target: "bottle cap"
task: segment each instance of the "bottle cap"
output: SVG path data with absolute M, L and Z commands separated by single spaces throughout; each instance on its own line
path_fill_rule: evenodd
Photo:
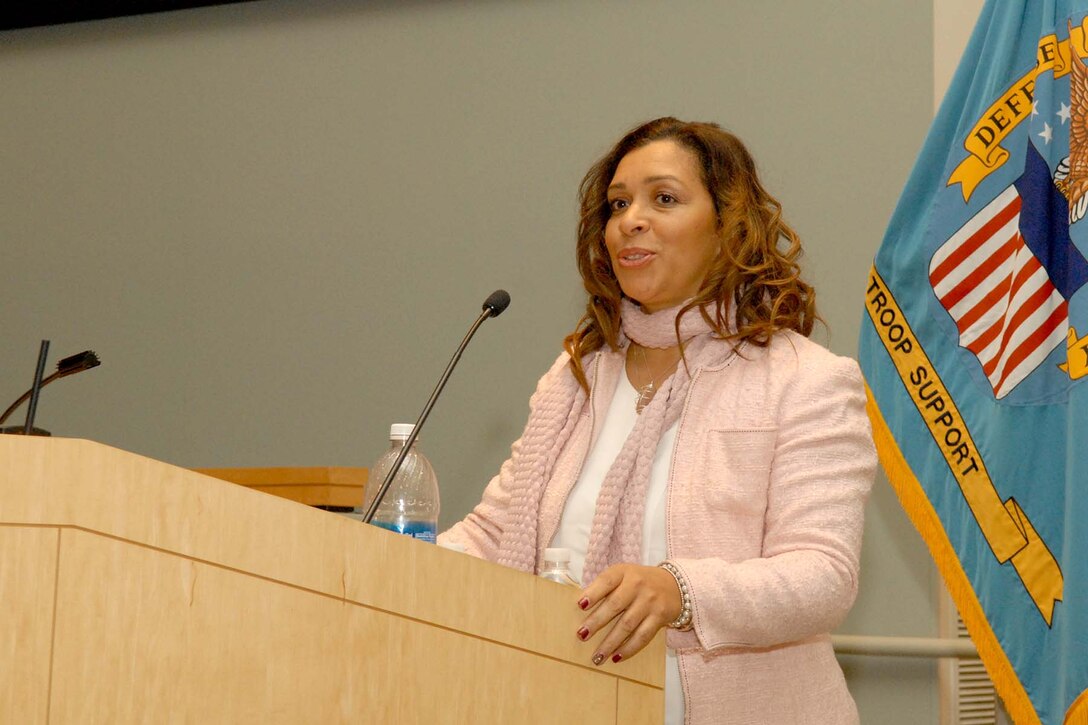
M 391 440 L 407 440 L 416 426 L 414 424 L 398 423 L 391 425 L 389 435 Z
M 571 559 L 571 553 L 570 549 L 564 548 L 546 548 L 544 554 L 544 560 L 549 562 L 564 563 L 569 563 Z

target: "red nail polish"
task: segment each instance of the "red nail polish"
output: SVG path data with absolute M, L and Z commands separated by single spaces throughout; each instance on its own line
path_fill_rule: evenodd
M 620 662 L 623 658 L 622 654 L 616 653 L 611 658 L 613 663 L 617 663 Z
M 577 635 L 583 641 L 587 639 L 589 635 L 588 628 L 583 627 L 578 630 Z
M 588 598 L 583 598 L 578 602 L 578 606 L 583 610 L 584 610 L 589 606 L 589 602 Z

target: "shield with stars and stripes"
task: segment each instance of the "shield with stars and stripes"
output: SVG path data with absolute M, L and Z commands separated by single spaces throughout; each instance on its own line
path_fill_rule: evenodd
M 929 263 L 929 280 L 939 301 L 956 323 L 960 345 L 975 355 L 998 400 L 1004 397 L 1043 363 L 1054 349 L 1065 344 L 1069 325 L 1068 300 L 1088 279 L 1088 263 L 1070 240 L 1066 209 L 1067 202 L 1053 182 L 1046 162 L 1030 142 L 1023 174 L 972 217 L 936 250 Z M 1055 203 L 1062 213 L 1052 213 Z

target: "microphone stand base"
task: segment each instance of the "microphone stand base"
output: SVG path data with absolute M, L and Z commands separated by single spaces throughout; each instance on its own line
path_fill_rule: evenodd
M 24 435 L 25 425 L 12 426 L 0 427 L 0 434 L 9 434 Z M 41 428 L 33 427 L 30 435 L 39 436 L 51 436 L 51 432 Z

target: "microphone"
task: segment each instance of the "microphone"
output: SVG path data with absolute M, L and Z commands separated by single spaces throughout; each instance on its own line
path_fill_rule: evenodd
M 100 360 L 93 351 L 88 350 L 65 358 L 58 362 L 56 371 L 43 379 L 20 397 L 5 410 L 0 416 L 1 425 L 22 403 L 33 396 L 36 391 L 55 380 L 101 365 Z M 44 356 L 40 354 L 40 362 L 44 363 Z
M 447 366 L 415 424 L 415 426 L 383 480 L 373 500 L 364 515 L 363 522 L 370 523 L 424 424 L 431 410 L 468 343 L 482 323 L 490 317 L 496 317 L 504 312 L 510 303 L 510 293 L 500 289 L 490 294 L 482 305 L 482 311 L 460 344 Z
M 509 293 L 504 290 L 500 289 L 495 291 L 487 298 L 483 304 L 482 309 L 486 310 L 490 310 L 490 317 L 498 317 L 509 305 L 511 300 Z

